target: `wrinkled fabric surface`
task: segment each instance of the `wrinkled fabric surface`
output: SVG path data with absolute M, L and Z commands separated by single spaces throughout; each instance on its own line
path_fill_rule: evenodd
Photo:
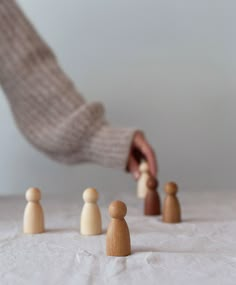
M 162 223 L 160 217 L 147 217 L 143 216 L 142 202 L 136 198 L 135 192 L 130 191 L 126 193 L 106 194 L 100 193 L 99 204 L 101 208 L 104 232 L 102 235 L 86 237 L 79 234 L 79 224 L 81 208 L 83 204 L 80 192 L 72 196 L 43 196 L 42 204 L 45 216 L 46 233 L 36 235 L 23 235 L 22 230 L 22 218 L 26 202 L 24 197 L 0 197 L 0 284 L 12 284 L 16 285 L 37 284 L 136 284 L 188 284 L 195 285 L 213 284 L 236 285 L 236 194 L 232 191 L 224 191 L 220 192 L 208 191 L 190 192 L 184 191 L 179 194 L 183 215 L 183 222 L 175 225 Z M 127 203 L 128 211 L 126 219 L 130 229 L 132 246 L 132 255 L 127 257 L 106 257 L 105 252 L 105 230 L 109 222 L 107 208 L 112 199 L 120 199 Z

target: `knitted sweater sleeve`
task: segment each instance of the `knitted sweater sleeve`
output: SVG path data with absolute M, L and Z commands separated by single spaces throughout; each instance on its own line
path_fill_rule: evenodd
M 40 37 L 26 18 L 14 0 L 0 0 L 0 82 L 10 104 L 17 125 L 29 142 L 53 159 L 67 163 L 92 162 L 108 167 L 124 169 L 126 165 L 134 130 L 123 128 L 113 128 L 105 121 L 103 105 L 95 102 L 87 103 L 77 90 L 69 78 L 64 74 L 51 50 Z

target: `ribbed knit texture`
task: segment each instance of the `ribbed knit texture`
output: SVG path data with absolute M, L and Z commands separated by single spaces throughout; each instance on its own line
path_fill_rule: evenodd
M 0 82 L 8 99 L 17 124 L 22 132 L 29 141 L 40 150 L 52 158 L 65 163 L 92 162 L 108 167 L 125 169 L 132 139 L 134 130 L 122 128 L 111 128 L 105 119 L 103 106 L 99 103 L 87 103 L 78 92 L 69 78 L 64 74 L 51 50 L 40 37 L 18 7 L 14 0 L 0 0 Z

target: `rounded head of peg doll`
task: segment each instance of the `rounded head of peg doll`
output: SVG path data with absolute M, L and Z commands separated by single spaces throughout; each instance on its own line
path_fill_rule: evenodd
M 26 192 L 25 196 L 27 201 L 30 202 L 36 202 L 40 200 L 41 198 L 41 193 L 39 189 L 37 188 L 29 188 Z
M 83 200 L 88 203 L 94 203 L 98 200 L 99 196 L 98 193 L 95 188 L 87 188 L 83 193 Z
M 125 204 L 121 201 L 117 201 L 119 200 L 115 201 L 114 201 L 110 204 L 109 209 L 109 213 L 112 218 L 121 219 L 123 219 L 125 216 L 127 212 L 127 208 Z
M 148 172 L 149 171 L 149 167 L 147 162 L 146 161 L 142 161 L 139 167 L 139 169 L 141 173 L 144 172 Z
M 156 190 L 159 185 L 158 180 L 154 177 L 150 177 L 147 181 L 147 185 L 148 189 L 152 190 Z
M 165 192 L 168 194 L 173 195 L 177 193 L 178 191 L 178 185 L 174 182 L 170 182 L 166 184 L 165 187 Z

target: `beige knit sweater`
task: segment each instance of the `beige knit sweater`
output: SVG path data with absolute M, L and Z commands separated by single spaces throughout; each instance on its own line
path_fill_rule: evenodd
M 33 145 L 53 159 L 67 163 L 90 162 L 96 163 L 104 166 L 125 169 L 132 139 L 135 130 L 110 127 L 105 119 L 103 106 L 99 103 L 87 103 L 78 92 L 69 78 L 64 74 L 51 50 L 40 37 L 25 17 L 14 0 L 0 0 L 0 83 L 8 99 L 17 124 L 24 135 Z

